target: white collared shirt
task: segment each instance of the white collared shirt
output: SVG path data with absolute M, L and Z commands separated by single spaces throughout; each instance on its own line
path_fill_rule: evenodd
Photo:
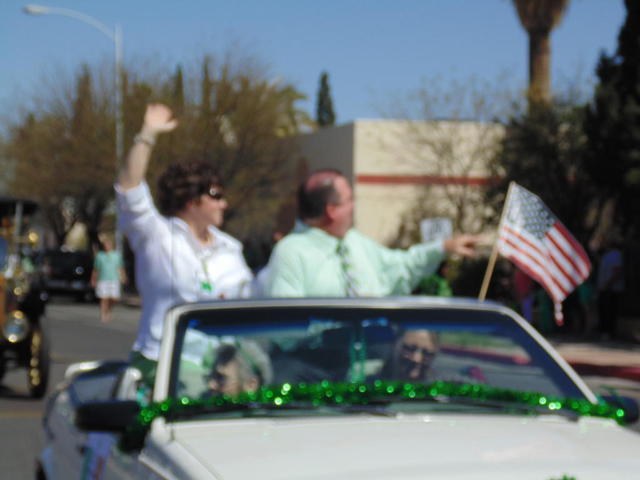
M 245 298 L 249 296 L 252 275 L 243 257 L 241 243 L 229 235 L 214 227 L 209 227 L 213 240 L 211 246 L 202 246 L 192 234 L 187 224 L 178 217 L 163 217 L 155 207 L 147 184 L 143 182 L 138 187 L 124 191 L 116 185 L 119 224 L 126 235 L 135 254 L 136 285 L 142 300 L 142 309 L 138 335 L 132 349 L 153 360 L 158 358 L 160 343 L 165 315 L 168 309 L 179 303 L 228 298 Z

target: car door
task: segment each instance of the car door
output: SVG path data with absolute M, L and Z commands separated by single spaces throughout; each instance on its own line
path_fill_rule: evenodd
M 101 478 L 101 472 L 109 454 L 111 445 L 115 443 L 115 435 L 93 432 L 86 433 L 76 428 L 74 412 L 77 407 L 87 402 L 111 400 L 121 373 L 126 366 L 126 362 L 116 361 L 99 363 L 96 367 L 92 366 L 89 370 L 82 370 L 69 381 L 68 385 L 52 397 L 44 421 L 47 440 L 47 444 L 55 477 L 59 479 L 94 479 Z
M 47 436 L 46 447 L 50 453 L 52 473 L 55 479 L 65 479 L 80 478 L 84 457 L 84 448 L 86 440 L 86 434 L 75 427 L 73 419 L 75 404 L 68 389 L 63 389 L 51 401 L 51 406 L 44 421 Z

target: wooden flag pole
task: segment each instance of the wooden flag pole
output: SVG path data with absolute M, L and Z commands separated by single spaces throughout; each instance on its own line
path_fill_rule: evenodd
M 498 250 L 498 238 L 504 219 L 505 214 L 515 183 L 514 181 L 510 182 L 506 198 L 503 208 L 498 228 L 498 234 L 494 242 L 491 255 L 485 273 L 478 299 L 484 302 L 486 296 L 497 258 Z

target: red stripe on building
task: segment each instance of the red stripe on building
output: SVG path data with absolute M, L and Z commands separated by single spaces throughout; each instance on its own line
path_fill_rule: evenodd
M 453 176 L 417 175 L 377 175 L 361 174 L 356 176 L 356 183 L 368 184 L 407 185 L 456 185 L 479 186 L 489 186 L 498 182 L 501 179 L 494 177 L 475 177 Z

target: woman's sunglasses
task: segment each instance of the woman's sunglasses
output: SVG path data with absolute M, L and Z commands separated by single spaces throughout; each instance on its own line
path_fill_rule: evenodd
M 224 193 L 213 187 L 204 193 L 210 197 L 215 200 L 220 200 L 224 198 Z

